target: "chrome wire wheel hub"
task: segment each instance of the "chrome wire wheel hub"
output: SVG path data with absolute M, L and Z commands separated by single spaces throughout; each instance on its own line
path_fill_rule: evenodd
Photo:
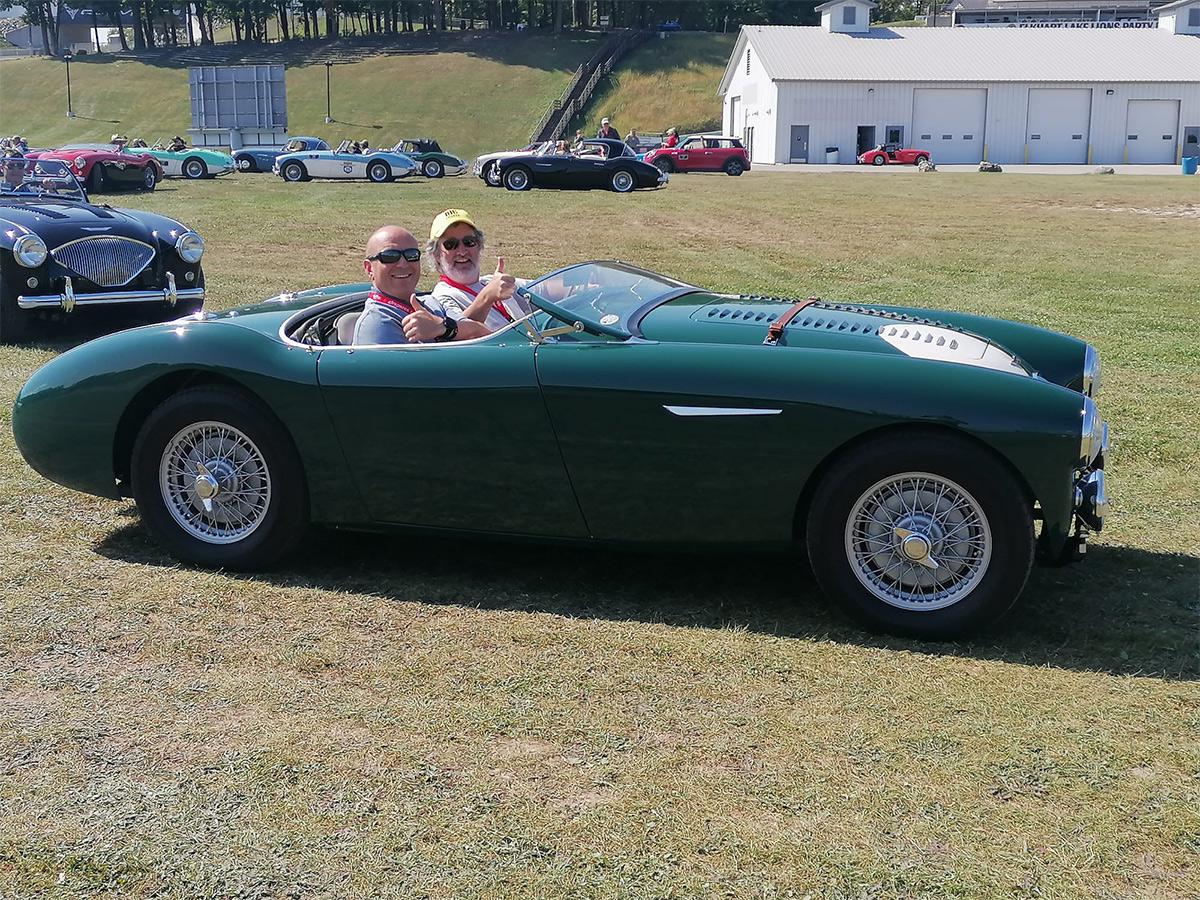
M 167 508 L 174 519 L 192 537 L 210 544 L 228 544 L 247 538 L 262 522 L 271 503 L 272 487 L 270 474 L 261 451 L 246 434 L 226 424 L 210 421 L 191 424 L 177 433 L 166 445 L 159 467 L 159 485 Z
M 890 476 L 869 487 L 852 506 L 846 525 L 844 544 L 847 558 L 859 582 L 877 598 L 893 606 L 910 611 L 943 609 L 963 599 L 980 584 L 990 564 L 992 553 L 992 532 L 980 504 L 968 491 L 949 479 L 928 473 L 910 472 Z

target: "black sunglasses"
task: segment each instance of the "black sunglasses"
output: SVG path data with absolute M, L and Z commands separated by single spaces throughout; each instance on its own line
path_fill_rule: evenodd
M 387 248 L 367 257 L 368 260 L 377 260 L 384 264 L 393 264 L 397 262 L 402 258 L 409 262 L 418 262 L 421 258 L 421 251 L 417 248 Z
M 479 246 L 480 240 L 477 236 L 470 235 L 460 239 L 452 237 L 443 239 L 442 244 L 443 249 L 447 251 L 454 251 L 461 243 L 464 247 L 473 248 Z

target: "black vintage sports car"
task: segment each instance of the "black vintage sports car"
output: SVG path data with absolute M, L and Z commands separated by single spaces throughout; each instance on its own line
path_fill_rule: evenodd
M 204 298 L 204 278 L 200 263 L 204 247 L 201 237 L 182 223 L 151 212 L 92 205 L 67 163 L 52 159 L 7 158 L 0 161 L 0 344 L 22 341 L 31 320 L 48 313 L 70 314 L 82 308 L 135 304 L 143 308 L 152 321 L 172 319 L 199 311 Z
M 639 188 L 655 188 L 667 183 L 669 176 L 654 166 L 640 160 L 632 149 L 620 140 L 598 138 L 586 140 L 569 151 L 555 151 L 552 145 L 544 152 L 529 156 L 517 155 L 499 159 L 496 163 L 499 181 L 509 190 L 522 191 L 534 187 L 565 188 L 606 188 L 623 193 Z

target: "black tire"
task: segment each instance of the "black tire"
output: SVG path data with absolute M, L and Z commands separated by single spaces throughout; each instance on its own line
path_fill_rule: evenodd
M 529 190 L 532 185 L 532 179 L 529 170 L 522 166 L 517 165 L 510 168 L 504 172 L 503 179 L 504 186 L 509 190 L 514 191 L 522 191 Z
M 368 163 L 367 170 L 367 177 L 371 182 L 378 183 L 385 183 L 392 180 L 392 175 L 390 166 L 384 161 L 379 160 Z
M 922 154 L 917 156 L 914 161 L 914 165 L 919 166 L 923 161 L 928 162 L 930 156 Z
M 988 625 L 1009 609 L 1022 591 L 1032 566 L 1035 543 L 1032 504 L 1022 486 L 1003 463 L 982 448 L 954 435 L 908 432 L 882 436 L 852 449 L 825 474 L 814 496 L 806 524 L 808 556 L 818 581 L 831 600 L 870 628 L 893 634 L 928 639 L 956 638 Z
M 93 166 L 85 180 L 85 188 L 89 193 L 99 193 L 103 192 L 106 181 L 103 166 L 97 162 Z
M 285 164 L 281 170 L 281 175 L 285 181 L 292 182 L 306 181 L 308 177 L 305 167 L 300 163 L 296 161 L 292 161 Z
M 204 566 L 244 570 L 266 567 L 288 553 L 304 535 L 309 522 L 308 496 L 301 462 L 288 433 L 268 409 L 246 395 L 226 387 L 200 387 L 179 392 L 161 403 L 144 422 L 133 448 L 131 481 L 135 500 L 146 525 L 176 558 Z M 199 493 L 210 490 L 211 509 L 205 509 Z
M 501 183 L 498 165 L 494 162 L 486 164 L 482 172 L 484 184 L 490 187 L 500 187 Z
M 623 193 L 628 193 L 633 191 L 637 185 L 637 180 L 635 174 L 629 169 L 622 168 L 614 171 L 610 177 L 610 187 L 614 192 Z
M 726 174 L 736 177 L 741 175 L 746 167 L 740 159 L 732 158 L 727 160 L 723 167 Z
M 181 169 L 185 177 L 192 180 L 202 179 L 208 176 L 208 168 L 204 161 L 198 157 L 190 157 L 184 160 Z
M 444 171 L 444 167 L 440 161 L 435 159 L 431 159 L 424 162 L 422 170 L 424 176 L 430 178 L 439 178 L 443 177 Z
M 253 157 L 248 155 L 235 156 L 235 164 L 238 171 L 250 173 L 259 171 Z
M 662 172 L 670 174 L 675 171 L 675 166 L 670 157 L 664 156 L 660 156 L 653 159 L 653 164 Z
M 872 159 L 872 165 L 877 166 L 882 166 L 885 164 L 886 160 L 885 156 L 881 153 L 875 155 Z
M 5 279 L 0 279 L 0 345 L 20 343 L 26 338 L 30 314 L 17 306 L 17 288 Z
M 158 182 L 158 178 L 157 173 L 153 166 L 148 165 L 143 169 L 140 189 L 144 191 L 154 191 Z

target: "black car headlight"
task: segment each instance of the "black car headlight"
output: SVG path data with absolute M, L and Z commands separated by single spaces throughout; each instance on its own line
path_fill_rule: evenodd
M 1086 347 L 1082 377 L 1082 393 L 1093 398 L 1097 397 L 1100 389 L 1100 361 L 1098 351 L 1089 343 Z
M 48 250 L 43 240 L 35 234 L 26 234 L 16 239 L 12 251 L 17 262 L 21 265 L 28 268 L 36 268 L 44 263 L 48 255 Z
M 1079 465 L 1087 467 L 1105 452 L 1107 448 L 1107 423 L 1101 420 L 1094 401 L 1086 395 L 1083 399 L 1083 408 L 1081 414 L 1081 439 Z
M 195 232 L 187 231 L 180 235 L 176 242 L 175 247 L 180 258 L 185 262 L 191 264 L 199 262 L 203 254 L 204 246 L 202 238 Z

